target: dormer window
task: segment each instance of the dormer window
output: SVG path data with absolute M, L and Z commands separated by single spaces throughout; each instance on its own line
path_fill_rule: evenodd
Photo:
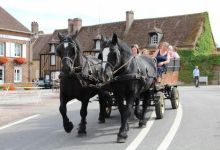
M 152 47 L 154 47 L 159 44 L 159 43 L 163 37 L 163 33 L 164 34 L 162 30 L 163 29 L 158 28 L 155 26 L 149 31 L 148 35 L 149 35 L 148 39 L 149 39 L 148 43 L 149 41 L 149 46 Z
M 93 39 L 94 41 L 94 49 L 96 50 L 100 50 L 101 48 L 101 44 L 100 46 L 101 40 L 101 35 L 99 34 Z
M 158 39 L 158 34 L 156 33 L 151 33 L 150 36 L 150 45 L 157 45 L 159 40 Z
M 50 49 L 50 53 L 55 53 L 55 45 L 53 44 L 51 44 Z
M 96 51 L 97 50 L 100 50 L 101 46 L 100 48 L 100 40 L 96 40 L 95 43 L 96 41 L 95 46 Z

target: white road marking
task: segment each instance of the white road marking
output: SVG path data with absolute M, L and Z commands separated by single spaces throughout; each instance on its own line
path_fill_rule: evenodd
M 0 127 L 0 130 L 6 129 L 6 128 L 19 124 L 29 120 L 37 117 L 41 115 L 39 114 L 35 114 L 37 115 L 30 116 L 22 119 L 15 122 L 13 122 L 11 123 Z M 71 101 L 67 104 L 68 106 L 78 101 L 76 100 L 72 100 L 74 101 Z
M 175 136 L 181 122 L 182 116 L 182 107 L 180 103 L 178 110 L 177 108 L 177 114 L 173 124 L 168 133 L 160 145 L 157 149 L 158 150 L 166 150 L 168 148 L 174 137 Z
M 151 115 L 149 120 L 148 120 L 146 128 L 143 128 L 138 135 L 126 149 L 127 150 L 135 150 L 143 140 L 148 133 L 153 124 L 155 120 L 156 114 L 155 116 L 155 111 L 153 111 Z
M 38 117 L 40 114 L 38 114 L 31 116 L 27 117 L 15 122 L 5 125 L 1 127 L 0 126 L 0 130 L 2 130 L 6 128 L 10 127 L 14 125 L 16 125 L 31 119 Z

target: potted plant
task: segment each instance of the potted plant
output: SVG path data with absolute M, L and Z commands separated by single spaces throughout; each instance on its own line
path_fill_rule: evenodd
M 2 65 L 8 62 L 8 58 L 6 57 L 0 57 L 0 65 Z
M 14 57 L 14 62 L 18 64 L 22 64 L 26 63 L 26 59 L 21 57 L 16 57 L 15 59 Z
M 31 90 L 32 86 L 33 87 L 32 83 L 24 83 L 23 86 L 24 90 Z

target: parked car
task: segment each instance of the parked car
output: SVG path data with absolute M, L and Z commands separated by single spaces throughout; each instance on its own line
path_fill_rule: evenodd
M 51 89 L 52 87 L 52 82 L 49 80 L 44 79 L 40 79 L 37 81 L 37 85 L 40 87 L 42 87 L 46 89 Z

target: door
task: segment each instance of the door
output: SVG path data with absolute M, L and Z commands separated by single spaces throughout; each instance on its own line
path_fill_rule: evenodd
M 0 84 L 3 83 L 4 83 L 4 66 L 0 66 Z

